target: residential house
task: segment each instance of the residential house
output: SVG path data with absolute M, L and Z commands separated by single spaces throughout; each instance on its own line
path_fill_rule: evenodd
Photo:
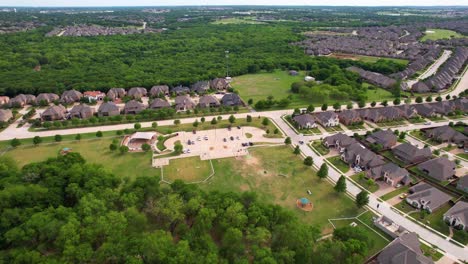
M 210 87 L 211 89 L 220 91 L 221 90 L 226 90 L 231 87 L 230 86 L 229 82 L 224 78 L 216 78 L 210 81 Z
M 94 113 L 94 109 L 89 106 L 85 104 L 81 104 L 79 105 L 75 105 L 69 112 L 69 118 L 73 118 L 86 119 L 92 117 Z
M 224 106 L 242 106 L 243 104 L 242 100 L 241 99 L 238 94 L 234 93 L 229 93 L 227 94 L 226 94 L 222 97 L 221 102 Z
M 369 170 L 366 175 L 369 178 L 375 180 L 382 180 L 393 187 L 395 187 L 399 184 L 406 185 L 410 184 L 411 180 L 409 173 L 406 169 L 402 168 L 397 165 L 393 163 L 387 163 L 383 165 L 375 167 Z
M 199 81 L 192 85 L 191 90 L 191 91 L 201 95 L 207 93 L 210 88 L 210 83 L 207 81 Z
M 429 88 L 427 84 L 422 81 L 419 81 L 417 82 L 411 86 L 411 90 L 417 93 L 426 93 L 430 92 L 431 89 Z
M 327 112 L 320 112 L 315 114 L 315 117 L 318 123 L 324 127 L 328 127 L 337 126 L 339 125 L 339 120 L 338 116 L 335 112 L 329 111 L 325 111 Z
M 459 230 L 463 230 L 468 231 L 468 202 L 463 201 L 459 201 L 444 214 L 443 217 L 444 221 L 449 225 Z
M 317 127 L 317 125 L 315 117 L 309 114 L 299 114 L 301 115 L 296 115 L 292 117 L 293 122 L 294 122 L 299 129 L 306 129 L 313 128 Z
M 351 125 L 362 122 L 362 119 L 359 113 L 355 110 L 344 110 L 338 114 L 339 121 L 346 126 Z
M 167 96 L 169 95 L 169 87 L 166 85 L 156 85 L 158 86 L 153 86 L 150 90 L 150 94 L 152 97 Z
M 84 96 L 87 100 L 88 102 L 97 101 L 95 102 L 102 101 L 103 101 L 106 96 L 106 94 L 100 91 L 86 91 L 85 93 L 84 91 Z
M 441 142 L 445 142 L 454 143 L 460 146 L 463 146 L 465 141 L 467 141 L 468 137 L 449 126 L 440 126 L 442 127 L 438 127 L 431 129 L 424 130 L 426 137 L 435 139 L 436 141 Z
M 462 177 L 458 180 L 457 185 L 457 189 L 461 190 L 467 193 L 468 193 L 468 175 L 466 175 Z
M 400 111 L 402 117 L 406 119 L 409 119 L 418 117 L 419 115 L 416 109 L 413 105 L 404 104 L 404 105 L 397 106 L 393 107 L 397 109 Z
M 142 103 L 138 101 L 134 100 L 129 100 L 125 105 L 123 110 L 125 114 L 137 114 L 147 108 L 146 107 L 143 103 Z
M 344 152 L 341 155 L 341 159 L 352 167 L 358 166 L 363 170 L 367 170 L 385 164 L 385 162 L 382 157 L 376 154 L 370 150 L 358 143 L 355 143 L 345 148 Z
M 425 210 L 430 213 L 435 211 L 442 206 L 449 202 L 452 198 L 451 196 L 432 186 L 426 183 L 419 183 L 409 189 L 410 194 L 405 199 L 407 203 L 414 207 L 418 209 Z
M 37 98 L 33 95 L 29 94 L 20 94 L 16 96 L 9 101 L 9 105 L 13 107 L 22 107 L 28 104 L 32 104 L 35 103 L 36 99 Z
M 0 109 L 0 122 L 9 122 L 13 117 L 12 111 L 8 109 Z
M 440 101 L 442 102 L 437 102 L 429 104 L 431 105 L 431 106 L 435 111 L 437 113 L 445 116 L 455 111 L 455 106 L 452 101 Z
M 418 168 L 429 176 L 440 181 L 444 181 L 449 179 L 450 178 L 455 174 L 455 170 L 456 166 L 455 162 L 451 161 L 444 157 L 439 157 L 441 158 L 437 158 L 426 161 L 418 165 Z
M 8 96 L 0 96 L 0 105 L 5 105 L 9 103 L 10 99 Z
M 361 78 L 372 84 L 388 89 L 392 87 L 396 82 L 397 81 L 384 75 L 379 73 L 364 70 L 360 68 L 353 66 L 347 68 L 347 70 L 354 72 L 360 75 Z
M 80 100 L 83 96 L 84 95 L 80 92 L 72 89 L 73 90 L 68 90 L 63 92 L 60 98 L 60 100 L 62 103 L 69 104 L 80 101 Z
M 387 130 L 380 130 L 369 135 L 365 140 L 371 144 L 377 144 L 381 145 L 384 149 L 388 149 L 396 145 L 397 141 L 397 136 L 389 129 Z
M 107 93 L 107 97 L 111 100 L 113 101 L 117 99 L 122 98 L 127 94 L 125 89 L 123 88 L 111 88 Z
M 66 118 L 67 109 L 64 106 L 60 105 L 52 105 L 44 111 L 41 115 L 41 119 L 45 121 L 49 121 L 62 120 Z
M 405 233 L 395 239 L 382 250 L 375 259 L 368 263 L 383 264 L 434 264 L 431 258 L 425 256 L 423 252 L 420 247 L 419 239 L 417 234 L 413 232 L 408 232 L 410 233 Z
M 220 102 L 219 101 L 215 96 L 211 95 L 204 95 L 199 98 L 199 102 L 198 104 L 200 108 L 207 108 L 214 107 L 218 107 L 220 106 Z
M 57 94 L 51 93 L 40 93 L 36 98 L 35 104 L 49 104 L 57 100 L 59 100 L 59 96 Z
M 173 88 L 172 87 L 171 93 L 178 95 L 182 95 L 190 93 L 190 89 L 188 87 L 182 86 L 178 85 L 180 86 L 177 86 Z
M 406 164 L 413 164 L 425 161 L 431 158 L 432 157 L 432 153 L 430 148 L 424 148 L 420 149 L 408 143 L 404 143 L 397 146 L 392 149 L 392 152 L 395 156 Z
M 290 73 L 288 74 L 292 76 L 296 76 L 300 73 L 299 72 L 295 70 L 291 70 L 287 73 Z
M 98 115 L 99 117 L 108 116 L 113 116 L 120 115 L 120 111 L 118 107 L 115 103 L 111 102 L 105 102 L 101 104 L 98 110 Z
M 196 103 L 187 95 L 180 95 L 175 98 L 175 104 L 176 110 L 180 111 L 184 111 L 193 109 L 196 107 Z
M 156 99 L 152 100 L 149 106 L 150 109 L 158 109 L 167 108 L 171 107 L 171 104 L 165 100 L 158 98 L 154 98 Z
M 344 151 L 347 147 L 358 142 L 355 139 L 348 136 L 340 132 L 340 133 L 335 134 L 324 138 L 322 142 L 322 144 L 328 148 L 336 148 L 340 153 Z
M 430 104 L 425 103 L 423 104 L 418 104 L 414 106 L 414 107 L 419 115 L 423 117 L 434 117 L 438 115 L 435 110 Z
M 373 222 L 375 226 L 392 237 L 392 238 L 396 238 L 404 234 L 409 232 L 408 230 L 396 223 L 389 218 L 383 215 L 382 216 L 374 218 Z
M 383 107 L 381 108 L 377 108 L 358 110 L 361 116 L 364 120 L 368 120 L 373 122 L 375 123 L 392 121 L 397 120 L 403 119 L 403 115 L 402 111 L 395 107 Z
M 146 96 L 147 94 L 147 89 L 143 87 L 134 87 L 130 89 L 127 94 L 128 96 L 134 99 L 141 99 L 141 98 Z

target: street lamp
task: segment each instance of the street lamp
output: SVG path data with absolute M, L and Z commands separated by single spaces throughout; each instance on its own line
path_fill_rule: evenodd
M 227 50 L 225 51 L 226 65 L 226 77 L 229 77 L 229 63 L 228 65 L 229 59 L 229 50 Z

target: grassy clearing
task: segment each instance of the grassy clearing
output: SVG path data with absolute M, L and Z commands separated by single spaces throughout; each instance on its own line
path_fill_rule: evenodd
M 361 55 L 351 54 L 337 53 L 333 53 L 333 54 L 329 56 L 340 59 L 344 59 L 357 60 L 364 62 L 370 63 L 374 63 L 380 60 L 392 61 L 398 63 L 406 65 L 410 62 L 409 61 L 404 59 L 391 58 L 372 56 Z
M 187 182 L 192 182 L 201 181 L 207 178 L 212 172 L 211 166 L 209 160 L 202 160 L 198 157 L 187 157 L 189 158 L 171 159 L 168 166 L 163 166 L 164 179 L 170 182 L 172 182 L 177 179 L 183 180 Z
M 311 143 L 311 146 L 315 149 L 318 154 L 323 155 L 327 155 L 330 151 L 329 149 L 324 146 L 320 140 L 316 140 Z
M 366 91 L 365 95 L 367 96 L 367 101 L 371 102 L 374 101 L 379 101 L 386 100 L 391 101 L 395 98 L 394 97 L 391 92 L 382 88 L 376 87 L 368 83 L 363 83 L 362 86 L 364 88 L 368 88 Z M 369 88 L 369 87 L 373 87 L 374 88 Z
M 410 187 L 408 186 L 403 186 L 393 191 L 381 196 L 380 198 L 385 201 L 386 201 L 403 193 L 407 193 Z
M 342 160 L 341 160 L 340 156 L 336 156 L 325 159 L 337 168 L 343 173 L 345 173 L 349 171 L 349 165 L 347 164 Z
M 421 41 L 432 40 L 447 39 L 458 38 L 462 38 L 465 37 L 461 34 L 455 31 L 443 29 L 427 29 L 424 36 L 422 37 Z
M 246 18 L 236 18 L 232 17 L 234 18 L 225 18 L 214 21 L 212 24 L 220 25 L 229 24 L 265 24 L 265 23 Z
M 379 185 L 372 180 L 368 179 L 365 178 L 365 172 L 361 172 L 350 177 L 352 179 L 367 190 L 372 193 L 376 192 L 379 188 Z

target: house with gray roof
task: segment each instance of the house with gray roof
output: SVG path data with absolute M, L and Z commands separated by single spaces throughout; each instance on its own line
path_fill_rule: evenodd
M 98 116 L 100 117 L 109 116 L 113 116 L 120 115 L 120 111 L 118 106 L 115 103 L 111 102 L 105 102 L 101 104 L 98 110 Z
M 134 100 L 129 100 L 125 105 L 123 110 L 125 114 L 137 114 L 147 108 L 146 107 L 143 103 L 142 103 L 138 101 Z
M 449 225 L 459 230 L 463 230 L 468 231 L 468 202 L 463 201 L 459 201 L 444 214 L 443 217 L 444 221 Z
M 322 144 L 328 148 L 336 148 L 340 153 L 345 151 L 346 148 L 351 145 L 357 143 L 355 139 L 348 136 L 340 132 L 340 133 L 325 137 L 322 141 Z
M 214 107 L 218 107 L 220 106 L 220 102 L 219 101 L 215 96 L 211 95 L 204 95 L 199 98 L 199 102 L 198 104 L 200 108 L 207 108 Z
M 8 96 L 0 96 L 0 105 L 7 105 L 9 103 L 10 99 Z
M 408 232 L 410 233 L 405 233 L 398 237 L 385 247 L 379 254 L 376 259 L 368 263 L 383 264 L 434 264 L 431 258 L 425 256 L 423 252 L 420 247 L 420 243 L 417 234 L 413 232 Z
M 216 78 L 210 81 L 210 88 L 214 90 L 226 90 L 231 87 L 230 86 L 229 82 L 224 78 Z
M 16 96 L 9 101 L 9 105 L 12 107 L 22 107 L 28 104 L 34 104 L 36 100 L 36 98 L 34 95 L 28 94 L 20 94 Z
M 430 213 L 435 211 L 450 201 L 452 198 L 451 196 L 432 186 L 426 183 L 420 183 L 409 189 L 410 194 L 405 199 L 407 203 L 414 207 L 418 209 L 425 210 Z
M 149 106 L 150 109 L 158 109 L 167 108 L 171 107 L 171 104 L 165 100 L 164 100 L 160 98 L 154 98 L 156 99 L 152 100 Z
M 153 86 L 150 90 L 150 96 L 156 97 L 161 96 L 165 96 L 169 95 L 169 87 L 166 85 L 155 85 L 157 86 Z
M 193 109 L 196 107 L 196 103 L 191 99 L 189 95 L 180 95 L 175 98 L 175 106 L 176 110 L 180 111 L 184 111 Z
M 382 145 L 383 149 L 387 149 L 393 147 L 397 142 L 397 136 L 389 129 L 387 130 L 380 130 L 371 134 L 365 138 L 366 141 L 371 144 L 377 144 Z
M 59 96 L 57 94 L 51 93 L 40 93 L 36 98 L 35 104 L 49 104 L 57 100 L 59 100 Z
M 351 125 L 356 124 L 362 122 L 362 119 L 359 113 L 355 110 L 344 110 L 338 114 L 339 121 L 343 124 L 346 125 Z
M 182 95 L 190 93 L 190 89 L 187 87 L 179 85 L 179 86 L 174 87 L 171 89 L 171 93 L 178 95 Z
M 417 147 L 408 143 L 404 143 L 397 146 L 392 149 L 392 153 L 395 154 L 393 155 L 402 161 L 406 164 L 413 164 L 421 162 L 428 160 L 432 157 L 432 153 L 430 148 L 424 148 L 420 149 Z
M 13 117 L 12 111 L 8 109 L 0 109 L 0 122 L 9 122 Z
M 468 193 L 468 175 L 466 175 L 462 177 L 458 180 L 457 185 L 457 189 L 461 190 L 467 193 Z
M 80 101 L 80 100 L 83 96 L 84 95 L 80 92 L 75 90 L 68 90 L 63 92 L 60 98 L 60 100 L 62 103 L 69 104 Z
M 375 167 L 367 171 L 366 176 L 371 179 L 376 180 L 381 180 L 395 188 L 398 184 L 405 185 L 410 184 L 411 180 L 409 173 L 406 169 L 402 168 L 397 165 L 393 163 L 387 163 L 383 165 Z
M 315 117 L 309 114 L 299 114 L 301 115 L 296 115 L 292 117 L 292 119 L 296 126 L 300 129 L 306 129 L 313 128 L 317 127 L 317 125 Z
M 60 105 L 52 105 L 44 111 L 41 115 L 41 119 L 45 121 L 49 121 L 62 120 L 66 118 L 67 109 L 64 106 Z
M 197 82 L 191 86 L 191 91 L 196 93 L 199 94 L 204 94 L 208 92 L 210 88 L 210 83 L 207 81 L 199 81 Z
M 318 123 L 324 127 L 328 127 L 337 126 L 339 125 L 339 120 L 338 116 L 335 112 L 331 111 L 326 111 L 324 112 L 320 112 L 315 114 L 315 117 Z
M 127 94 L 130 97 L 136 99 L 141 99 L 141 98 L 146 96 L 147 94 L 147 89 L 143 87 L 134 87 L 130 89 Z
M 345 148 L 344 152 L 341 155 L 341 159 L 352 167 L 358 166 L 363 170 L 367 170 L 385 164 L 385 162 L 382 157 L 376 154 L 370 150 L 358 143 L 354 143 Z
M 460 146 L 463 146 L 464 142 L 467 141 L 468 137 L 464 135 L 464 134 L 457 131 L 451 127 L 447 125 L 448 126 L 442 126 L 431 129 L 424 130 L 426 137 L 431 138 L 439 142 L 447 142 L 454 143 Z
M 434 117 L 438 115 L 438 114 L 435 110 L 430 104 L 425 103 L 423 104 L 418 104 L 414 106 L 418 114 L 419 115 L 423 117 Z
M 222 97 L 221 102 L 224 106 L 242 106 L 243 104 L 242 100 L 241 99 L 238 94 L 234 93 L 227 93 Z
M 86 119 L 92 117 L 94 113 L 94 109 L 89 106 L 85 104 L 81 104 L 79 105 L 75 105 L 69 112 L 69 117 L 72 118 Z
M 439 157 L 441 158 L 437 158 L 429 160 L 419 164 L 418 168 L 429 176 L 440 181 L 444 181 L 449 179 L 450 178 L 455 174 L 455 170 L 456 166 L 455 162 L 451 161 L 444 157 Z
M 418 117 L 419 115 L 416 109 L 413 105 L 404 104 L 404 105 L 397 106 L 393 107 L 397 109 L 400 111 L 402 117 L 406 119 L 409 119 Z
M 125 89 L 123 88 L 111 88 L 107 93 L 107 97 L 111 100 L 113 101 L 117 99 L 122 98 L 127 94 Z

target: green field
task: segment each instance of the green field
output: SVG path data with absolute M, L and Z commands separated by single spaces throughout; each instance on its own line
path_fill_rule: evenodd
M 187 182 L 193 182 L 202 181 L 212 174 L 212 170 L 209 160 L 202 160 L 198 157 L 189 157 L 187 158 L 171 159 L 169 165 L 163 167 L 164 180 L 172 182 L 176 179 L 181 179 Z
M 461 34 L 457 32 L 451 30 L 441 29 L 427 29 L 424 36 L 422 37 L 421 41 L 432 40 L 445 39 L 458 38 L 462 38 L 465 37 Z M 428 31 L 432 31 L 435 33 L 428 33 Z
M 256 21 L 251 18 L 236 18 L 232 17 L 234 18 L 225 18 L 214 21 L 212 24 L 220 25 L 229 24 L 265 24 L 265 23 L 258 21 Z
M 362 86 L 366 88 L 370 87 L 374 87 L 376 88 L 367 89 L 366 93 L 367 99 L 369 102 L 376 101 L 388 100 L 389 101 L 394 99 L 394 97 L 391 92 L 382 88 L 376 87 L 368 83 L 363 83 Z
M 374 56 L 370 56 L 354 54 L 336 53 L 334 53 L 329 56 L 331 57 L 341 59 L 347 59 L 360 61 L 368 63 L 374 63 L 380 60 L 392 61 L 393 62 L 406 65 L 410 62 L 409 61 L 404 59 L 392 58 Z

